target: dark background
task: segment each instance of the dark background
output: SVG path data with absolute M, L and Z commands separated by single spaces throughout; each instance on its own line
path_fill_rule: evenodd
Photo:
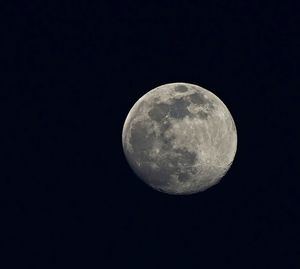
M 25 1 L 18 3 L 1 1 L 0 14 L 2 32 L 1 79 L 4 84 L 1 88 L 1 154 L 3 158 L 1 170 L 1 219 L 5 226 L 2 231 L 4 246 L 1 260 L 10 262 L 1 268 L 16 268 L 14 263 L 20 263 L 23 268 L 221 268 L 300 268 L 299 231 L 299 179 L 296 175 L 299 163 L 296 145 L 299 140 L 299 55 L 299 6 L 287 1 L 221 1 L 170 1 L 158 3 L 123 1 L 118 3 L 97 1 Z M 238 133 L 238 149 L 232 168 L 219 184 L 205 192 L 189 196 L 172 196 L 154 191 L 139 180 L 129 167 L 122 152 L 121 137 L 122 127 L 128 112 L 137 99 L 156 86 L 171 82 L 187 82 L 197 84 L 212 91 L 224 101 L 234 117 Z

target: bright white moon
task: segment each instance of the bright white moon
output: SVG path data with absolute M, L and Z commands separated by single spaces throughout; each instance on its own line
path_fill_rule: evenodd
M 124 153 L 131 167 L 144 182 L 156 190 L 171 194 L 190 194 L 205 190 L 219 182 L 229 169 L 234 159 L 237 147 L 237 135 L 235 123 L 229 111 L 223 102 L 211 92 L 196 85 L 185 83 L 173 83 L 160 86 L 148 92 L 137 101 L 129 112 L 124 124 L 122 138 Z

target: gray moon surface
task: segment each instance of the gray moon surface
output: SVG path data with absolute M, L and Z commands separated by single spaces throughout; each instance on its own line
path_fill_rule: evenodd
M 140 179 L 156 190 L 170 194 L 186 195 L 203 191 L 218 183 L 228 170 L 234 159 L 237 147 L 237 133 L 235 124 L 230 112 L 223 102 L 211 92 L 197 85 L 186 83 L 170 83 L 158 87 L 148 92 L 137 101 L 129 112 L 123 127 L 122 142 L 124 153 L 130 166 Z

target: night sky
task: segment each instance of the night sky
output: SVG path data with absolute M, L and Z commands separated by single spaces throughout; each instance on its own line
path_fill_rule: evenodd
M 1 138 L 1 216 L 5 227 L 2 231 L 3 255 L 10 263 L 0 268 L 249 268 L 300 268 L 299 201 L 299 155 L 295 147 L 299 140 L 300 62 L 299 6 L 288 1 L 279 3 L 264 1 L 161 1 L 158 5 L 152 2 L 114 1 L 30 1 L 1 3 L 0 16 L 2 30 L 1 71 Z M 127 114 L 137 99 L 156 86 L 173 82 L 186 82 L 196 84 L 212 91 L 224 102 L 231 112 L 236 124 L 238 137 L 237 154 L 230 170 L 218 185 L 204 192 L 188 196 L 172 196 L 155 191 L 139 180 L 130 168 L 124 156 L 121 141 L 122 127 Z

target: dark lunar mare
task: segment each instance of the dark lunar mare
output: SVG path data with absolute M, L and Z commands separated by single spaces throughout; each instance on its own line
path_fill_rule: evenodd
M 207 103 L 207 99 L 206 101 L 203 95 L 203 94 L 198 93 L 194 93 L 188 96 L 188 97 L 193 104 L 199 105 L 203 105 Z
M 214 110 L 214 104 L 210 100 L 206 99 L 202 93 L 193 93 L 187 96 L 183 96 L 180 98 L 172 98 L 170 104 L 165 103 L 161 102 L 155 103 L 148 113 L 149 117 L 154 121 L 159 122 L 164 119 L 168 114 L 170 118 L 178 119 L 183 119 L 186 115 L 192 118 L 197 117 L 201 119 L 207 119 L 208 115 Z M 190 113 L 188 107 L 191 103 L 197 106 L 202 106 L 202 107 L 206 106 L 206 111 L 202 110 L 194 114 Z M 184 85 L 178 85 L 175 90 L 182 92 L 184 91 Z
M 178 92 L 184 92 L 188 91 L 188 88 L 184 85 L 179 85 L 175 86 L 175 91 Z
M 196 163 L 197 155 L 195 152 L 191 152 L 183 148 L 174 150 L 172 147 L 172 143 L 175 137 L 166 137 L 165 133 L 171 126 L 170 121 L 166 117 L 168 114 L 170 118 L 181 119 L 192 114 L 187 110 L 187 107 L 190 103 L 190 101 L 184 98 L 173 99 L 170 105 L 162 102 L 154 104 L 148 113 L 150 120 L 136 122 L 132 127 L 131 132 L 130 144 L 132 145 L 134 158 L 137 162 L 135 166 L 139 163 L 141 165 L 135 170 L 142 171 L 140 176 L 144 179 L 151 185 L 162 188 L 167 186 L 171 181 L 171 177 L 176 175 L 178 176 L 178 180 L 183 182 L 188 180 L 197 172 L 197 168 L 191 167 Z M 161 152 L 157 156 L 153 157 L 149 155 L 150 148 L 153 148 L 155 141 L 162 142 Z M 160 133 L 158 134 L 151 130 L 150 126 L 152 125 L 151 120 L 154 120 L 159 126 Z M 157 168 L 153 168 L 153 164 L 157 164 Z
M 147 151 L 154 146 L 153 145 L 153 144 L 156 138 L 154 132 L 150 130 L 149 129 L 146 122 L 144 121 L 137 121 L 132 128 L 131 132 L 130 143 L 132 146 L 135 156 L 137 160 L 142 160 L 146 158 L 147 156 Z
M 148 115 L 151 119 L 159 123 L 160 123 L 160 121 L 168 115 L 169 111 L 169 105 L 165 103 L 158 103 L 154 105 L 153 106 L 150 110 L 149 109 Z
M 159 103 L 155 103 L 149 111 L 148 114 L 151 119 L 157 122 L 159 122 L 168 115 L 172 118 L 177 119 L 182 119 L 186 116 L 191 116 L 191 114 L 187 108 L 191 102 L 184 97 L 178 99 L 176 98 L 171 99 L 171 103 L 169 104 L 161 102 Z
M 209 100 L 205 99 L 203 94 L 201 93 L 194 93 L 188 96 L 188 97 L 191 102 L 195 105 L 203 106 L 207 106 L 207 112 L 201 110 L 195 114 L 201 119 L 207 119 L 208 115 L 214 110 L 214 106 L 212 102 Z
M 185 98 L 181 98 L 179 99 L 174 99 L 169 107 L 170 107 L 170 111 L 169 113 L 170 117 L 177 119 L 182 119 L 186 116 L 192 115 L 191 114 L 187 108 L 190 103 L 187 99 L 186 101 Z
M 167 181 L 165 180 L 168 173 L 168 171 L 163 171 L 157 170 L 162 174 L 158 175 L 151 165 L 159 163 L 158 159 L 154 159 L 149 155 L 149 151 L 153 148 L 155 141 L 161 140 L 160 136 L 155 133 L 151 127 L 152 123 L 151 120 L 147 120 L 134 123 L 131 129 L 130 144 L 132 145 L 133 151 L 132 155 L 127 159 L 135 169 L 134 170 L 141 178 L 145 180 L 150 184 L 155 184 L 155 186 L 159 186 L 164 187 Z

